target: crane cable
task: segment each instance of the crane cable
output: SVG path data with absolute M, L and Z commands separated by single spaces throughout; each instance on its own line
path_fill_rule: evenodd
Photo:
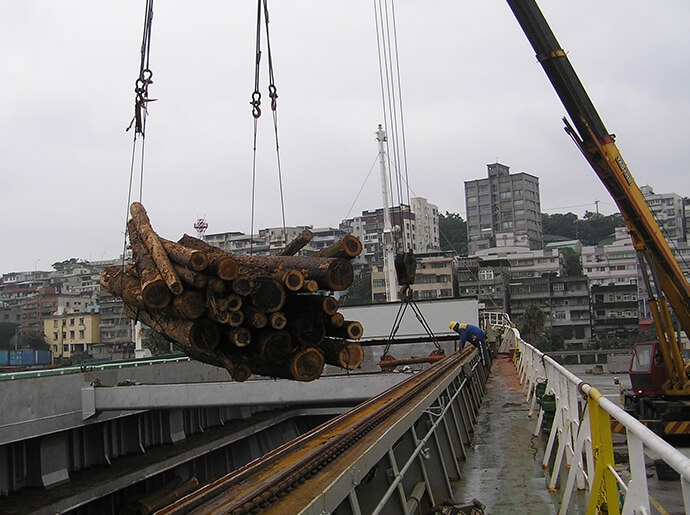
M 278 176 L 284 243 L 287 244 L 287 235 L 281 161 L 280 157 L 277 118 L 277 92 L 274 75 L 269 30 L 269 18 L 267 0 L 258 0 L 257 6 L 255 61 L 255 73 L 254 90 L 251 96 L 251 101 L 253 121 L 253 151 L 252 174 L 251 207 L 250 248 L 250 254 L 253 254 L 253 245 L 255 210 L 256 178 L 257 141 L 258 129 L 258 120 L 262 114 L 261 107 L 260 76 L 261 50 L 261 36 L 262 14 L 265 26 L 269 81 L 268 90 L 272 115 L 276 149 Z
M 403 111 L 399 58 L 397 48 L 397 34 L 394 2 L 386 0 L 374 0 L 374 10 L 376 25 L 381 94 L 384 120 L 384 127 L 389 127 L 387 145 L 392 146 L 393 158 L 388 160 L 393 163 L 388 168 L 391 206 L 406 204 L 410 207 L 410 198 Z M 412 243 L 408 242 L 405 234 L 403 214 L 401 208 L 402 240 L 403 251 L 412 249 Z M 396 200 L 393 190 L 395 184 L 397 198 Z M 404 170 L 405 178 L 401 177 Z
M 150 56 L 151 34 L 153 15 L 153 0 L 147 0 L 145 9 L 144 24 L 141 48 L 141 54 L 139 75 L 135 82 L 135 98 L 134 115 L 126 131 L 134 128 L 128 192 L 127 200 L 122 258 L 122 269 L 124 265 L 127 243 L 127 221 L 129 217 L 129 209 L 132 199 L 137 144 L 138 136 L 141 135 L 141 149 L 139 179 L 139 193 L 138 200 L 141 201 L 143 197 L 143 187 L 145 144 L 145 131 L 148 112 L 147 107 L 148 103 L 157 99 L 149 99 L 149 87 L 153 82 L 153 73 L 150 68 Z

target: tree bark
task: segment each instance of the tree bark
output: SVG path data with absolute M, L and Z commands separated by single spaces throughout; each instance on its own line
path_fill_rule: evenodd
M 311 230 L 305 229 L 302 233 L 288 244 L 278 255 L 281 256 L 293 256 L 297 253 L 312 240 L 313 234 Z
M 296 256 L 241 256 L 236 256 L 242 272 L 254 277 L 259 276 L 274 276 L 292 269 L 301 272 L 305 280 L 315 280 L 321 289 L 341 291 L 347 289 L 352 283 L 354 276 L 352 265 L 348 260 L 340 258 L 330 258 L 326 257 L 316 258 Z
M 148 249 L 155 264 L 165 282 L 172 293 L 178 295 L 183 292 L 183 287 L 179 278 L 173 268 L 167 253 L 161 242 L 151 226 L 148 216 L 142 204 L 138 202 L 133 202 L 130 207 L 130 211 L 132 219 L 141 239 Z
M 138 277 L 139 277 L 141 288 L 141 295 L 145 305 L 152 309 L 161 309 L 168 305 L 171 299 L 171 293 L 154 262 L 147 248 L 143 243 L 135 226 L 131 219 L 128 224 L 131 245 Z
M 335 257 L 339 258 L 352 259 L 358 256 L 362 251 L 362 245 L 359 239 L 352 235 L 346 235 L 340 240 L 328 247 L 320 249 L 313 257 Z
M 148 311 L 144 310 L 137 311 L 126 305 L 125 310 L 129 318 L 141 321 L 167 338 L 179 344 L 190 357 L 197 357 L 201 354 L 208 353 L 217 347 L 220 341 L 220 333 L 218 327 L 210 320 L 203 318 L 193 321 L 173 319 L 164 314 L 159 312 L 152 314 Z
M 212 246 L 197 238 L 184 234 L 178 243 L 188 248 L 203 251 L 207 256 L 209 260 L 208 268 L 212 271 L 220 278 L 227 281 L 233 280 L 237 276 L 238 270 L 237 261 L 231 256 L 220 248 Z
M 363 328 L 360 322 L 354 321 L 348 321 L 346 320 L 341 327 L 335 327 L 331 326 L 326 329 L 326 334 L 329 336 L 333 336 L 339 338 L 358 340 L 363 336 Z
M 169 259 L 174 263 L 190 269 L 193 271 L 198 272 L 205 270 L 209 264 L 209 260 L 206 254 L 202 251 L 188 248 L 178 243 L 159 237 L 160 241 L 168 255 Z
M 208 282 L 208 278 L 201 273 L 196 272 L 177 263 L 173 263 L 173 267 L 175 271 L 183 282 L 194 288 L 201 289 L 205 288 Z

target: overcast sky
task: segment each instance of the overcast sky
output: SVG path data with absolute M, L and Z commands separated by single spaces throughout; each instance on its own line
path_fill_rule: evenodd
M 116 258 L 123 249 L 134 134 L 125 131 L 134 113 L 134 81 L 138 77 L 145 1 L 100 2 L 69 0 L 58 2 L 24 0 L 0 6 L 0 161 L 2 192 L 0 203 L 0 273 L 50 268 L 52 263 L 73 257 L 91 260 Z M 506 2 L 498 0 L 404 1 L 396 3 L 398 44 L 410 194 L 424 197 L 444 211 L 465 215 L 463 181 L 486 177 L 486 165 L 496 161 L 539 177 L 543 212 L 593 212 L 596 200 L 605 215 L 618 209 L 561 126 L 564 110 Z M 256 1 L 200 2 L 164 0 L 154 4 L 150 65 L 154 74 L 145 145 L 143 203 L 157 232 L 170 240 L 195 231 L 193 225 L 198 217 L 207 218 L 210 233 L 251 230 L 253 120 L 249 103 L 254 86 Z M 382 206 L 375 133 L 382 116 L 373 0 L 340 2 L 285 0 L 269 2 L 271 41 L 278 100 L 278 132 L 287 225 L 336 226 L 342 219 Z M 688 148 L 690 141 L 690 3 L 686 0 L 542 0 L 539 4 L 628 164 L 639 185 L 649 184 L 657 191 L 690 195 Z M 269 112 L 259 119 L 255 228 L 282 226 L 273 126 Z M 260 83 L 265 100 L 268 81 L 265 52 Z M 138 163 L 132 200 L 140 200 Z

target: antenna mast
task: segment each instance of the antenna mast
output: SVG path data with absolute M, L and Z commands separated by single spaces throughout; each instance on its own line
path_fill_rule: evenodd
M 384 270 L 386 293 L 386 302 L 393 302 L 397 300 L 395 294 L 397 290 L 397 280 L 395 268 L 395 245 L 393 237 L 393 232 L 389 207 L 388 202 L 388 193 L 389 189 L 386 162 L 385 144 L 387 140 L 386 132 L 383 129 L 380 123 L 376 132 L 376 138 L 378 142 L 383 206 L 384 228 L 383 228 Z

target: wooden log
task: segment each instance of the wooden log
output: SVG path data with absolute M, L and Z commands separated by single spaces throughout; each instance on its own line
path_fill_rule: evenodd
M 140 320 L 147 325 L 161 334 L 179 345 L 185 353 L 196 359 L 202 354 L 209 352 L 216 348 L 220 341 L 220 333 L 217 325 L 207 318 L 202 318 L 192 321 L 188 321 L 172 318 L 160 312 L 151 313 L 145 310 L 137 311 L 126 305 L 125 310 L 126 315 L 135 320 Z
M 240 310 L 243 304 L 242 297 L 236 294 L 231 294 L 226 297 L 227 301 L 227 310 L 232 312 Z
M 220 278 L 227 281 L 233 280 L 238 275 L 238 265 L 236 260 L 230 255 L 219 248 L 211 245 L 197 238 L 184 234 L 178 243 L 188 248 L 203 251 L 207 256 L 209 260 L 208 268 L 212 271 Z
M 232 379 L 238 382 L 243 382 L 250 378 L 252 374 L 252 370 L 246 357 L 238 354 L 224 351 L 219 351 L 217 354 L 222 364 L 231 375 Z
M 176 263 L 173 263 L 173 267 L 175 271 L 183 282 L 197 289 L 202 289 L 206 287 L 208 282 L 208 278 L 204 275 Z
M 114 296 L 123 300 L 125 304 L 130 306 L 135 310 L 144 308 L 145 304 L 142 298 L 139 279 L 123 271 L 120 267 L 114 266 L 108 266 L 103 271 L 100 276 L 99 282 L 102 289 Z
M 352 235 L 345 235 L 342 239 L 327 247 L 320 249 L 313 257 L 335 257 L 339 258 L 352 259 L 358 256 L 363 250 L 362 244 L 358 238 Z
M 254 288 L 254 283 L 252 279 L 247 275 L 240 272 L 232 282 L 231 287 L 233 292 L 238 295 L 246 297 L 250 295 Z
M 245 305 L 242 309 L 244 316 L 245 323 L 257 329 L 265 328 L 268 323 L 268 319 L 267 314 L 263 311 L 253 306 L 249 305 Z
M 312 347 L 309 347 L 295 351 L 291 354 L 288 362 L 290 374 L 294 380 L 308 382 L 319 378 L 322 374 L 325 363 L 325 359 L 322 352 L 316 348 Z
M 224 281 L 218 277 L 208 277 L 208 287 L 213 293 L 220 294 L 226 292 L 226 286 Z
M 305 280 L 304 285 L 302 289 L 303 292 L 310 293 L 315 293 L 318 291 L 319 287 L 317 281 L 313 280 Z
M 129 220 L 128 225 L 131 245 L 135 264 L 141 287 L 141 296 L 145 305 L 152 309 L 161 309 L 167 306 L 171 299 L 171 293 L 154 262 L 147 248 L 143 243 L 133 221 Z
M 159 236 L 160 241 L 168 255 L 169 259 L 174 263 L 185 267 L 197 272 L 205 270 L 209 264 L 209 260 L 206 254 L 202 251 L 188 248 L 178 243 L 163 238 Z
M 267 313 L 271 313 L 280 310 L 284 307 L 287 297 L 285 290 L 281 284 L 276 280 L 270 277 L 257 277 L 254 281 L 254 287 L 249 297 L 252 305 L 263 310 Z
M 364 351 L 362 347 L 359 343 L 340 339 L 329 338 L 325 338 L 318 346 L 324 354 L 326 363 L 335 366 L 348 370 L 353 370 L 360 367 L 364 360 Z
M 236 347 L 240 348 L 245 347 L 251 343 L 252 339 L 252 334 L 250 330 L 245 327 L 227 327 L 226 334 L 231 344 Z
M 188 290 L 173 298 L 172 305 L 172 309 L 178 317 L 187 320 L 194 320 L 200 318 L 205 313 L 206 309 L 205 302 L 200 292 L 192 290 Z
M 322 352 L 318 349 L 313 347 L 295 349 L 289 356 L 287 360 L 279 364 L 272 365 L 265 362 L 256 356 L 250 360 L 253 372 L 269 377 L 279 377 L 291 379 L 304 382 L 312 381 L 321 376 L 325 363 L 325 359 Z
M 274 312 L 269 315 L 269 323 L 271 327 L 275 329 L 280 330 L 285 328 L 287 324 L 287 319 L 284 313 L 280 312 Z
M 335 314 L 339 307 L 338 301 L 335 297 L 327 295 L 313 295 L 302 294 L 291 296 L 289 304 L 291 313 L 293 311 L 303 311 L 307 310 L 311 311 L 316 310 L 321 311 L 327 315 L 331 316 Z
M 229 317 L 227 324 L 233 327 L 237 327 L 241 326 L 244 322 L 244 313 L 240 310 L 236 311 L 228 311 Z
M 297 270 L 292 269 L 284 273 L 280 278 L 284 286 L 289 290 L 294 292 L 298 292 L 303 288 L 304 284 L 304 277 L 302 273 Z
M 326 335 L 326 329 L 322 313 L 318 311 L 303 311 L 303 312 L 291 314 L 288 320 L 287 327 L 292 337 L 297 344 L 304 347 L 318 345 Z
M 217 310 L 208 309 L 206 314 L 209 319 L 220 324 L 229 324 L 231 317 L 230 312 Z
M 306 280 L 316 280 L 320 289 L 327 290 L 346 290 L 351 284 L 354 277 L 353 267 L 350 261 L 342 258 L 330 258 L 326 257 L 316 258 L 296 256 L 244 256 L 240 255 L 236 257 L 243 273 L 246 273 L 252 277 L 261 276 L 273 276 L 283 273 L 288 270 L 298 270 Z
M 343 314 L 338 312 L 337 312 L 330 317 L 329 321 L 330 325 L 336 328 L 339 328 L 343 326 L 345 319 Z
M 288 359 L 295 346 L 288 331 L 265 329 L 257 332 L 254 341 L 254 352 L 265 365 L 271 366 L 284 364 Z
M 326 334 L 329 336 L 333 336 L 339 338 L 358 340 L 362 337 L 364 331 L 360 322 L 354 321 L 348 321 L 346 320 L 341 327 L 335 327 L 331 326 L 326 328 Z
M 173 268 L 167 253 L 161 242 L 151 226 L 148 216 L 142 204 L 138 202 L 133 202 L 130 207 L 130 212 L 134 223 L 141 239 L 148 249 L 155 264 L 168 287 L 173 294 L 178 295 L 183 292 L 183 287 L 179 278 Z
M 302 233 L 289 243 L 278 255 L 281 256 L 293 256 L 297 253 L 312 240 L 313 234 L 311 230 L 305 229 Z

